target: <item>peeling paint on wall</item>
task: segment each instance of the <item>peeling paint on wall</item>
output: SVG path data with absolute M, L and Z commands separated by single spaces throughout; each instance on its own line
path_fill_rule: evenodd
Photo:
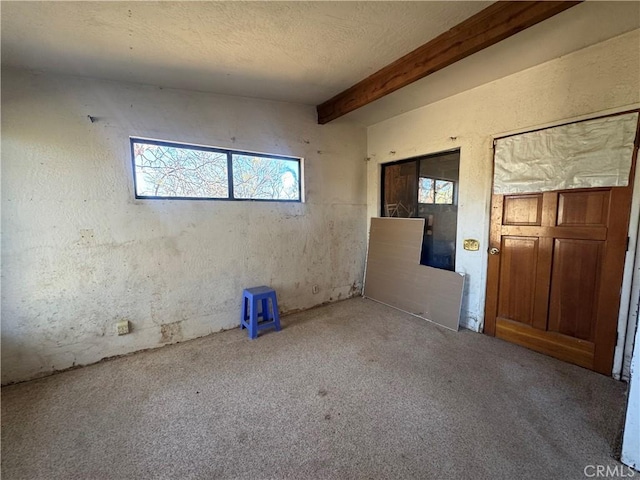
M 292 310 L 304 309 L 349 295 L 352 285 L 362 279 L 366 244 L 366 167 L 362 161 L 366 148 L 365 128 L 341 122 L 327 126 L 317 126 L 314 107 L 61 76 L 2 69 L 2 383 L 18 381 L 117 355 L 207 335 L 239 324 L 242 289 L 267 283 L 276 289 L 281 304 Z M 304 161 L 306 202 L 300 204 L 218 201 L 155 201 L 134 199 L 129 144 L 129 135 L 302 157 Z M 124 317 L 134 326 L 130 335 L 116 336 L 114 324 Z M 320 285 L 320 294 L 312 294 L 311 285 Z M 88 122 L 87 114 L 100 120 Z
M 161 336 L 160 343 L 173 343 L 181 341 L 183 339 L 182 328 L 182 322 L 179 321 L 168 324 L 162 324 L 160 330 Z

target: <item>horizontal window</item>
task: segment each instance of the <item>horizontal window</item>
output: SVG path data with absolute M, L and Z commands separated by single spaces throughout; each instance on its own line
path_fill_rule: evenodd
M 300 159 L 295 158 L 243 152 L 230 150 L 131 138 L 131 149 L 134 173 L 135 198 L 160 199 L 221 199 L 234 200 L 301 201 Z

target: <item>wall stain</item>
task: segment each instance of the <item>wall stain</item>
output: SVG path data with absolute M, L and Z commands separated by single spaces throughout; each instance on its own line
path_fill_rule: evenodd
M 170 343 L 180 341 L 183 339 L 183 335 L 181 325 L 182 321 L 175 322 L 161 325 L 161 338 L 160 343 Z

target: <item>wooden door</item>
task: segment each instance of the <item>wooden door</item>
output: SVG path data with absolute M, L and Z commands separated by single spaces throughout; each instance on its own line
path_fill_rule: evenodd
M 632 192 L 632 185 L 625 187 L 582 189 L 520 195 L 494 195 L 492 199 L 490 251 L 488 269 L 485 333 L 611 376 L 617 332 L 617 325 Z

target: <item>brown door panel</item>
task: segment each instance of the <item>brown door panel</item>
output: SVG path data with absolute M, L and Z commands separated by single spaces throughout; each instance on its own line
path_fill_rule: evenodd
M 520 237 L 502 236 L 500 261 L 500 272 L 498 310 L 498 316 L 506 318 L 529 325 L 533 325 L 535 289 L 537 263 L 539 239 L 534 237 Z
M 555 239 L 553 267 L 551 279 L 551 288 L 548 330 L 576 338 L 593 342 L 594 338 L 598 303 L 598 292 L 600 288 L 600 273 L 602 265 L 602 254 L 604 242 L 588 240 L 562 239 Z
M 576 339 L 560 334 L 553 332 L 546 332 L 502 318 L 496 318 L 496 337 L 571 363 L 576 364 L 589 369 L 594 369 L 594 352 L 595 348 L 593 343 Z
M 607 375 L 611 374 L 619 308 L 634 175 L 638 148 L 636 142 L 628 186 L 557 191 L 537 194 L 493 195 L 491 209 L 490 247 L 493 251 L 488 260 L 487 287 L 484 332 L 526 347 Z

